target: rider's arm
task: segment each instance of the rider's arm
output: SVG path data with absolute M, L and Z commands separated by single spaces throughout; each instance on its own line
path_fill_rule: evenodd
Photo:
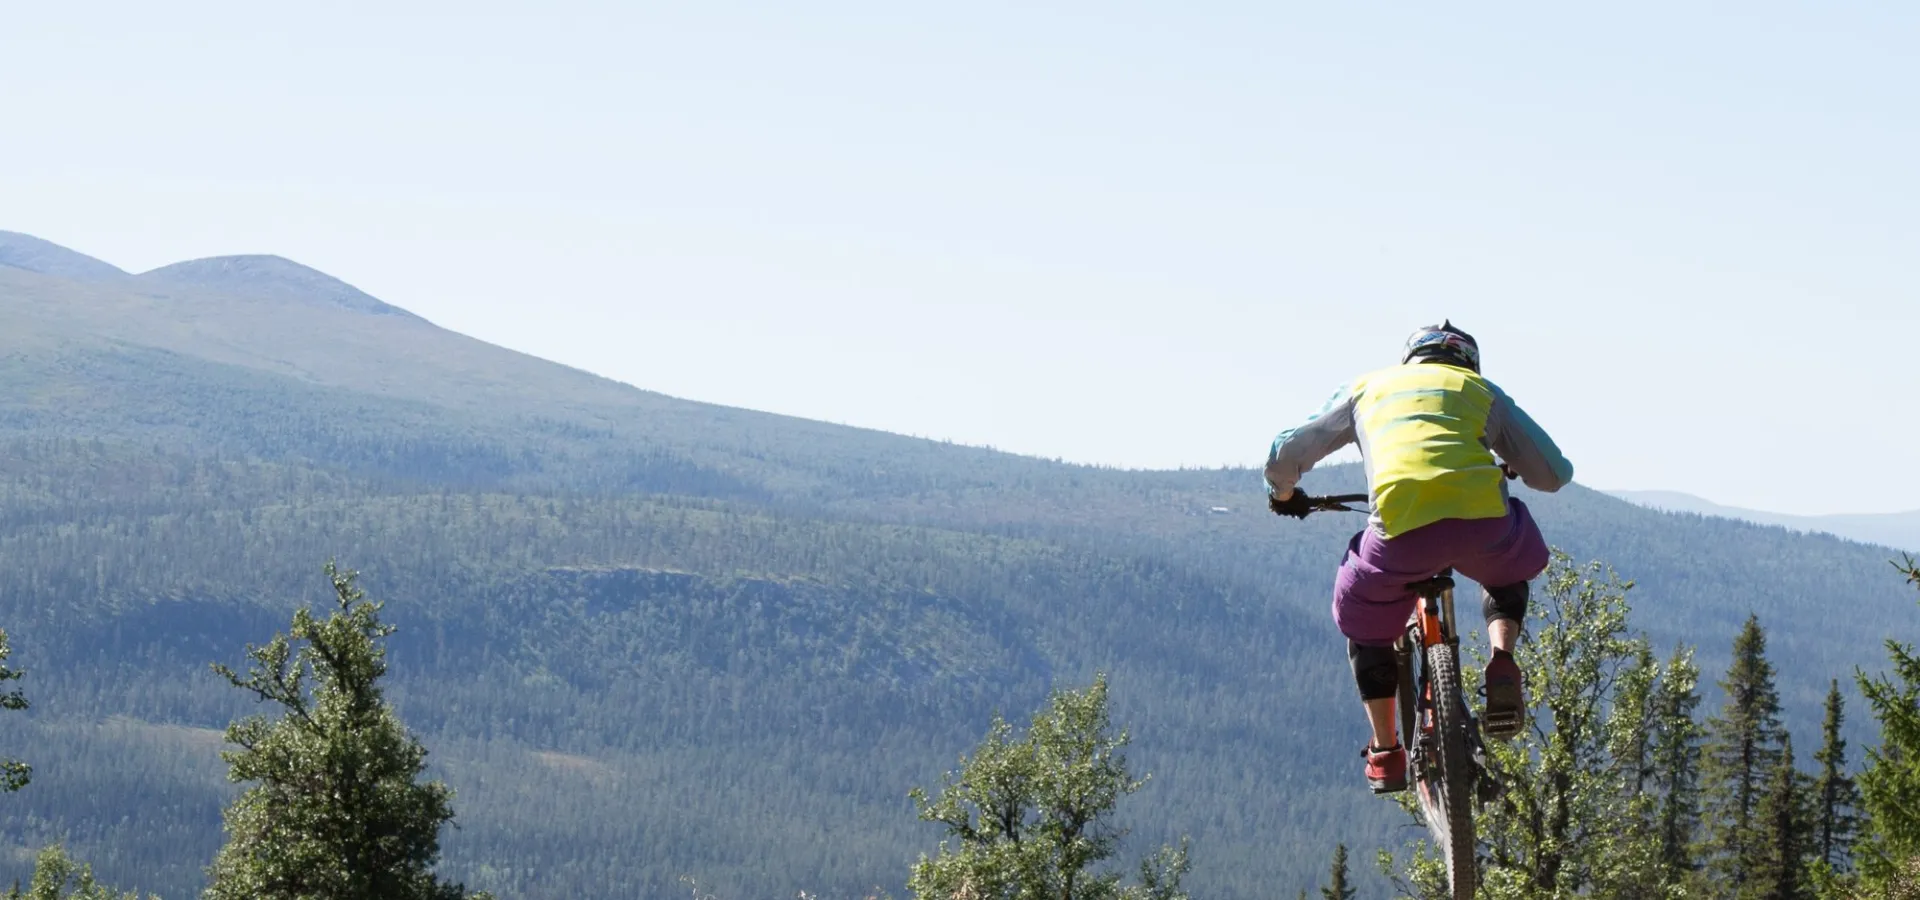
M 1557 491 L 1573 480 L 1574 468 L 1547 434 L 1531 417 L 1499 389 L 1494 387 L 1495 401 L 1488 422 L 1489 445 L 1519 476 L 1528 487 L 1545 492 Z
M 1351 392 L 1344 385 L 1322 408 L 1301 425 L 1281 433 L 1272 444 L 1264 474 L 1269 494 L 1283 498 L 1290 495 L 1302 476 L 1320 461 L 1356 439 Z

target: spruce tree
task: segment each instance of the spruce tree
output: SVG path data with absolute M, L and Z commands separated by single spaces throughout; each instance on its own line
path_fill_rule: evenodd
M 1825 705 L 1822 748 L 1814 755 L 1819 768 L 1814 790 L 1817 807 L 1814 858 L 1822 862 L 1833 872 L 1845 872 L 1849 867 L 1853 839 L 1857 829 L 1858 789 L 1847 772 L 1846 743 L 1841 733 L 1844 717 L 1844 702 L 1836 680 L 1831 682 Z
M 1806 900 L 1810 896 L 1807 861 L 1812 842 L 1804 778 L 1795 767 L 1791 741 L 1788 737 L 1783 742 L 1778 761 L 1770 774 L 1767 790 L 1760 804 L 1759 823 L 1765 830 L 1766 841 L 1758 857 L 1758 871 L 1742 895 L 1765 900 Z
M 1330 868 L 1329 883 L 1327 887 L 1321 889 L 1321 894 L 1324 900 L 1353 900 L 1357 891 L 1348 885 L 1349 872 L 1348 859 L 1348 851 L 1343 842 L 1336 845 Z
M 296 612 L 289 632 L 247 652 L 252 662 L 245 678 L 221 664 L 213 668 L 234 685 L 281 709 L 282 717 L 272 720 L 256 715 L 232 723 L 225 738 L 238 749 L 223 752 L 232 782 L 252 783 L 224 813 L 228 840 L 210 868 L 206 900 L 455 900 L 464 896 L 462 887 L 441 882 L 429 871 L 439 855 L 439 829 L 452 819 L 451 791 L 439 782 L 419 783 L 427 751 L 402 725 L 378 685 L 387 668 L 383 640 L 395 630 L 378 619 L 382 604 L 369 601 L 355 585 L 355 573 L 338 571 L 330 562 L 326 569 L 338 606 L 325 621 L 303 608 Z
M 1651 787 L 1660 797 L 1655 819 L 1663 884 L 1669 887 L 1686 885 L 1697 867 L 1694 850 L 1700 815 L 1700 761 L 1703 732 L 1694 715 L 1700 700 L 1697 688 L 1699 673 L 1690 648 L 1677 648 L 1666 665 L 1654 699 L 1654 726 Z
M 1759 808 L 1780 760 L 1785 733 L 1779 721 L 1780 706 L 1772 667 L 1766 656 L 1766 638 L 1756 616 L 1751 615 L 1734 641 L 1732 659 L 1726 678 L 1719 683 L 1726 695 L 1725 707 L 1708 724 L 1708 742 L 1703 759 L 1708 831 L 1706 850 L 1710 869 L 1735 896 L 1746 896 L 1760 869 L 1767 840 L 1767 826 L 1759 819 Z
M 1892 675 L 1857 675 L 1859 686 L 1881 729 L 1879 746 L 1867 750 L 1867 765 L 1858 779 L 1865 824 L 1854 854 L 1863 880 L 1871 896 L 1882 896 L 1900 885 L 1920 895 L 1920 656 L 1913 645 L 1889 639 L 1886 644 L 1893 667 Z M 1920 570 L 1909 557 L 1901 569 L 1911 583 L 1920 588 Z

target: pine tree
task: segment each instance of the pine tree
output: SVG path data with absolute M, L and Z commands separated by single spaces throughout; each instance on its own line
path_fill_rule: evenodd
M 1858 674 L 1858 682 L 1869 708 L 1881 726 L 1880 745 L 1867 751 L 1867 764 L 1858 781 L 1865 824 L 1854 855 L 1869 895 L 1879 897 L 1901 882 L 1920 896 L 1920 655 L 1912 645 L 1889 639 L 1886 644 L 1893 666 L 1892 676 Z M 1911 583 L 1920 588 L 1920 570 L 1909 557 L 1901 570 Z
M 1353 900 L 1357 891 L 1348 885 L 1349 872 L 1348 865 L 1348 851 L 1343 842 L 1336 845 L 1330 868 L 1329 883 L 1327 887 L 1321 889 L 1321 894 L 1324 900 Z
M 1852 843 L 1857 828 L 1858 790 L 1852 778 L 1847 774 L 1846 743 L 1841 733 L 1844 717 L 1844 702 L 1836 680 L 1832 681 L 1825 705 L 1822 748 L 1814 755 L 1820 769 L 1814 789 L 1817 811 L 1814 856 L 1833 872 L 1845 872 L 1849 867 Z
M 377 683 L 387 670 L 383 640 L 395 630 L 379 620 L 380 604 L 366 600 L 351 572 L 340 572 L 330 562 L 326 569 L 338 606 L 324 622 L 303 608 L 296 612 L 289 632 L 247 652 L 252 661 L 246 678 L 217 663 L 213 668 L 235 686 L 281 708 L 285 715 L 275 721 L 254 715 L 231 724 L 225 738 L 239 749 L 223 752 L 232 781 L 253 783 L 224 813 L 228 840 L 210 868 L 205 900 L 459 900 L 465 890 L 438 880 L 429 872 L 439 853 L 439 829 L 452 818 L 451 791 L 439 782 L 419 783 L 427 751 L 401 724 Z
M 1783 742 L 1778 762 L 1769 776 L 1768 786 L 1759 808 L 1759 823 L 1765 830 L 1766 841 L 1758 856 L 1758 871 L 1743 895 L 1766 900 L 1806 900 L 1809 896 L 1807 860 L 1812 843 L 1804 778 L 1795 767 L 1791 741 L 1788 737 Z
M 1725 679 L 1720 684 L 1728 698 L 1720 714 L 1708 722 L 1709 742 L 1704 753 L 1708 838 L 1706 848 L 1710 868 L 1735 896 L 1744 896 L 1759 871 L 1768 831 L 1757 815 L 1769 781 L 1780 762 L 1784 731 L 1778 719 L 1780 709 L 1773 668 L 1766 657 L 1765 633 L 1755 616 L 1750 616 L 1734 642 L 1732 660 Z
M 1677 648 L 1666 665 L 1654 699 L 1654 725 L 1651 786 L 1660 798 L 1655 819 L 1663 884 L 1670 887 L 1687 884 L 1697 867 L 1693 852 L 1700 815 L 1700 744 L 1704 733 L 1694 716 L 1700 700 L 1697 688 L 1699 673 L 1689 648 Z

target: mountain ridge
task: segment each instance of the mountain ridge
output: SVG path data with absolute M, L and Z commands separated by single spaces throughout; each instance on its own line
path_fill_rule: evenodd
M 131 277 L 128 273 L 106 262 L 46 240 L 23 233 L 0 230 L 0 265 L 51 276 L 83 281 L 121 279 Z
M 207 257 L 175 263 L 141 273 L 134 277 L 143 284 L 174 286 L 184 285 L 265 299 L 272 298 L 339 307 L 362 313 L 420 318 L 409 311 L 382 301 L 334 276 L 281 256 L 266 254 L 250 254 Z
M 257 300 L 278 300 L 337 307 L 367 314 L 420 319 L 416 314 L 381 300 L 332 275 L 293 260 L 273 254 L 245 254 L 212 256 L 173 263 L 135 274 L 94 257 L 30 234 L 0 230 L 0 266 L 72 281 L 126 283 L 164 290 L 188 287 L 244 296 Z
M 1920 553 L 1920 510 L 1874 514 L 1852 513 L 1812 515 L 1785 514 L 1724 505 L 1685 492 L 1646 490 L 1610 490 L 1605 493 L 1645 507 L 1670 512 L 1719 517 L 1790 529 L 1795 531 L 1824 533 L 1864 543 Z

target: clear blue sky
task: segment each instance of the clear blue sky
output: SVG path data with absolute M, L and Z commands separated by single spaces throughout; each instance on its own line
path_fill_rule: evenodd
M 1909 4 L 1591 4 L 995 3 L 469 3 L 11 3 L 0 35 L 0 228 L 34 233 L 135 270 L 216 253 L 272 252 L 311 264 L 455 330 L 671 394 L 1051 456 L 1133 467 L 1259 463 L 1269 440 L 1351 375 L 1389 361 L 1411 326 L 1447 315 L 1482 338 L 1488 371 L 1556 435 L 1590 486 L 1689 490 L 1721 502 L 1796 513 L 1920 508 L 1920 291 L 1920 6 Z

